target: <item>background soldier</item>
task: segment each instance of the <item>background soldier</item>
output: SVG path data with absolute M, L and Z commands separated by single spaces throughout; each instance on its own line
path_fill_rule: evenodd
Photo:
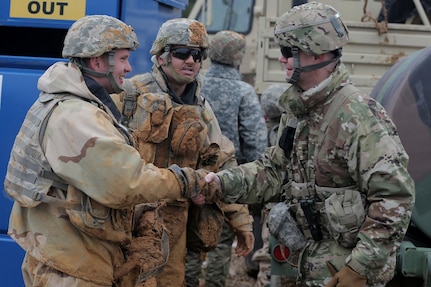
M 341 20 L 339 12 L 330 6 L 315 2 L 311 2 L 293 8 L 278 19 L 275 26 L 275 42 L 280 45 L 281 53 L 279 60 L 286 68 L 286 78 L 293 85 L 280 97 L 280 105 L 286 113 L 282 115 L 278 136 L 278 145 L 266 150 L 265 157 L 251 163 L 241 165 L 235 168 L 206 176 L 208 182 L 213 181 L 217 189 L 223 187 L 223 201 L 250 203 L 269 200 L 284 188 L 286 199 L 285 206 L 290 212 L 272 214 L 277 221 L 284 215 L 294 214 L 301 231 L 295 234 L 281 227 L 279 234 L 270 229 L 274 236 L 294 243 L 296 257 L 289 258 L 290 262 L 298 267 L 297 281 L 300 286 L 385 286 L 394 275 L 396 254 L 408 226 L 414 201 L 414 183 L 407 170 L 408 158 L 399 138 L 396 128 L 384 109 L 380 104 L 353 86 L 348 71 L 341 61 L 341 48 L 348 42 L 348 31 Z M 270 210 L 282 210 L 284 202 Z M 295 241 L 302 236 L 306 238 L 302 243 Z

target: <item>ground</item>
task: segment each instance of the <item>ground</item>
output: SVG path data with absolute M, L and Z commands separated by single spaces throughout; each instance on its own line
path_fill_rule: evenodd
M 226 283 L 225 287 L 252 287 L 255 283 L 256 279 L 247 275 L 246 269 L 243 257 L 237 257 L 234 253 L 232 256 L 230 268 L 228 277 Z
M 248 275 L 246 271 L 246 267 L 244 257 L 238 257 L 232 251 L 230 267 L 228 277 L 226 281 L 225 287 L 253 287 L 256 281 L 256 279 Z M 200 287 L 205 287 L 204 282 L 201 281 Z M 231 250 L 234 251 L 234 246 Z

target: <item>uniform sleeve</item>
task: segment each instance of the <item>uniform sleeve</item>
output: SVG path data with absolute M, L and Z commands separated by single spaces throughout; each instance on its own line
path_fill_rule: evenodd
M 264 115 L 258 98 L 253 88 L 250 85 L 246 90 L 245 95 L 242 97 L 239 109 L 238 120 L 239 124 L 238 127 L 238 131 L 240 139 L 241 149 L 241 153 L 245 162 L 250 162 L 262 156 L 267 146 L 267 127 L 264 119 Z
M 223 204 L 222 209 L 227 219 L 227 224 L 236 232 L 249 232 L 253 231 L 253 217 L 250 215 L 248 207 L 246 204 Z
M 283 150 L 277 145 L 266 149 L 262 157 L 252 162 L 242 164 L 237 167 L 221 171 L 217 174 L 219 177 L 222 185 L 223 201 L 229 203 L 237 202 L 240 203 L 254 204 L 275 201 L 279 201 L 284 192 L 283 188 L 286 178 L 286 167 L 288 162 Z M 280 126 L 286 126 L 287 114 L 281 118 Z M 280 131 L 278 138 L 282 135 Z
M 160 169 L 143 161 L 135 148 L 127 144 L 125 138 L 112 123 L 112 119 L 103 111 L 91 104 L 80 100 L 69 100 L 60 103 L 51 116 L 47 126 L 43 144 L 47 158 L 55 173 L 64 179 L 70 184 L 81 190 L 90 197 L 104 205 L 113 208 L 125 208 L 139 203 L 150 202 L 163 198 L 176 199 L 181 197 L 182 187 L 173 172 L 168 169 Z
M 358 136 L 352 145 L 349 163 L 349 168 L 352 175 L 360 179 L 359 186 L 366 195 L 367 213 L 365 221 L 359 232 L 359 240 L 347 263 L 355 270 L 373 281 L 387 281 L 383 278 L 379 278 L 384 272 L 386 264 L 395 265 L 395 255 L 406 232 L 409 223 L 414 202 L 414 182 L 407 169 L 408 161 L 408 156 L 398 136 L 395 126 L 378 103 L 371 101 L 367 105 L 371 111 L 367 118 L 359 119 L 358 130 Z

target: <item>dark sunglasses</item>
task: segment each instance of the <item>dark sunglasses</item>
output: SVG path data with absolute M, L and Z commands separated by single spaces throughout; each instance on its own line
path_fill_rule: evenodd
M 184 47 L 178 47 L 180 48 L 175 48 L 171 49 L 172 55 L 176 58 L 183 60 L 185 60 L 189 58 L 191 55 L 193 58 L 194 62 L 201 62 L 204 55 L 202 51 L 201 50 Z
M 290 47 L 284 46 L 280 46 L 281 53 L 285 59 L 293 57 L 292 50 L 292 48 Z

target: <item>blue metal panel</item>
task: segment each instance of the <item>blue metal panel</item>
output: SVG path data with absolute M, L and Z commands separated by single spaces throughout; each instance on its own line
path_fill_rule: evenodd
M 9 212 L 12 201 L 6 198 L 3 185 L 3 180 L 6 173 L 8 160 L 13 143 L 27 111 L 38 95 L 37 86 L 37 80 L 43 72 L 42 70 L 27 70 L 12 68 L 4 68 L 0 67 L 1 86 L 0 93 L 0 122 L 3 122 L 1 133 L 2 143 L 0 146 L 0 172 L 2 195 L 0 198 L 0 210 L 3 210 L 0 214 L 0 230 L 7 230 Z
M 128 76 L 150 71 L 152 64 L 150 60 L 151 56 L 149 52 L 153 41 L 155 40 L 158 30 L 162 23 L 169 19 L 181 17 L 182 10 L 176 7 L 173 2 L 180 2 L 178 1 L 163 1 L 166 2 L 171 2 L 170 5 L 154 0 L 144 1 L 134 0 L 122 1 L 121 18 L 122 20 L 133 27 L 137 34 L 140 45 L 136 51 L 131 54 L 130 60 L 133 70 Z M 188 2 L 187 0 L 183 0 L 184 4 Z
M 24 256 L 24 252 L 16 243 L 11 240 L 8 236 L 0 234 L 0 267 L 0 286 L 20 287 L 24 287 L 24 283 L 22 278 L 21 267 L 22 261 Z

